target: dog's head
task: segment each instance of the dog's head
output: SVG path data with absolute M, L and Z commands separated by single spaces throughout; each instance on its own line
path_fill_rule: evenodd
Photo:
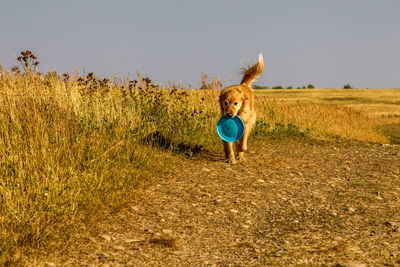
M 219 100 L 221 108 L 221 113 L 225 116 L 229 118 L 232 118 L 236 116 L 241 108 L 248 100 L 248 99 L 243 90 L 238 87 L 231 87 L 233 88 L 228 88 L 223 91 L 220 96 Z

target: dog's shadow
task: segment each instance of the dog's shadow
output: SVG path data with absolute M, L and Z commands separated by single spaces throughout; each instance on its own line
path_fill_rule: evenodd
M 158 147 L 166 150 L 170 150 L 174 152 L 180 153 L 184 153 L 187 155 L 193 156 L 198 154 L 202 152 L 204 150 L 202 145 L 189 145 L 182 142 L 180 143 L 176 143 L 162 135 L 159 131 L 155 131 L 157 132 L 152 133 L 145 137 L 142 141 L 143 143 Z
M 222 153 L 217 153 L 214 151 L 202 150 L 201 152 L 196 155 L 196 157 L 209 161 L 214 162 L 225 162 L 226 160 L 223 155 Z
M 182 143 L 178 143 L 180 144 L 175 143 L 171 140 L 165 137 L 158 131 L 148 135 L 148 136 L 141 141 L 146 144 L 147 144 L 167 150 L 170 150 L 176 153 L 181 154 L 185 154 L 188 159 L 197 160 L 201 159 L 212 162 L 225 162 L 226 160 L 223 154 L 219 151 L 213 151 L 205 149 L 202 145 L 189 145 Z

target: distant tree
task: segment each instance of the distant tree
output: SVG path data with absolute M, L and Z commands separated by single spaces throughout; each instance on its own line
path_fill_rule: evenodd
M 303 85 L 302 89 L 306 89 L 305 85 L 304 87 Z
M 300 85 L 299 87 L 298 85 L 297 89 L 301 89 Z
M 289 86 L 285 89 L 293 89 L 293 87 L 291 86 Z
M 255 90 L 260 89 L 269 89 L 269 87 L 267 86 L 253 85 L 252 84 L 252 89 L 257 89 Z
M 347 84 L 343 86 L 343 89 L 352 89 L 353 87 L 349 84 Z
M 314 89 L 314 86 L 311 84 L 310 84 L 306 87 L 309 89 Z
M 272 87 L 272 89 L 283 89 L 283 87 L 279 85 Z

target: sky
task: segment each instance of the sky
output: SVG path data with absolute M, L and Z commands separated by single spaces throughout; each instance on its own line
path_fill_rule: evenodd
M 40 61 L 39 68 L 42 72 L 56 70 L 61 73 L 92 72 L 101 77 L 136 77 L 136 70 L 158 83 L 179 82 L 199 87 L 202 72 L 212 77 L 219 76 L 225 85 L 238 83 L 241 79 L 240 68 L 255 61 L 259 53 L 263 53 L 265 65 L 264 73 L 254 84 L 272 86 L 301 86 L 311 84 L 320 88 L 341 88 L 346 84 L 361 88 L 400 88 L 400 0 L 203 0 L 159 0 L 136 1 L 132 0 L 90 0 L 80 1 L 38 0 L 34 1 L 0 0 L 0 64 L 8 68 L 17 64 L 15 58 L 22 50 L 31 49 Z

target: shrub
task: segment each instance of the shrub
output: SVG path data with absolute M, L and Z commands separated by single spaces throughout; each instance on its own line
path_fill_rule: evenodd
M 252 89 L 258 90 L 259 89 L 270 89 L 268 88 L 270 87 L 266 86 L 252 85 Z

